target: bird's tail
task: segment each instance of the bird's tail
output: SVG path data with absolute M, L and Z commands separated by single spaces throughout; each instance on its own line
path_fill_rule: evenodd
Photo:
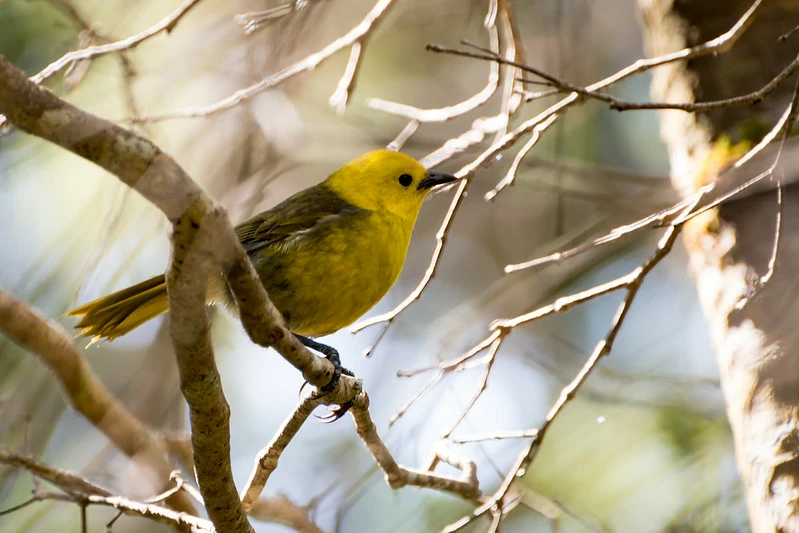
M 75 327 L 80 329 L 78 336 L 92 337 L 94 342 L 104 339 L 111 340 L 126 334 L 144 323 L 168 311 L 168 299 L 164 275 L 160 275 L 104 297 L 69 311 L 68 315 L 82 318 Z

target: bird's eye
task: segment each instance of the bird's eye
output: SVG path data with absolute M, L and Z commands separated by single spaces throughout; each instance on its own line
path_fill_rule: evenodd
M 413 180 L 412 176 L 408 174 L 402 174 L 398 179 L 399 183 L 404 187 L 407 187 L 412 184 Z

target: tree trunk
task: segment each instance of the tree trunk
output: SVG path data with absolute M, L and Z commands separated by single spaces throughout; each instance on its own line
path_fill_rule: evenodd
M 799 532 L 799 286 L 799 227 L 798 142 L 787 143 L 780 157 L 781 165 L 774 177 L 791 184 L 785 187 L 783 220 L 774 276 L 758 290 L 754 289 L 768 270 L 775 239 L 777 204 L 776 186 L 724 204 L 717 212 L 695 219 L 686 229 L 685 238 L 700 299 L 715 344 L 728 417 L 734 436 L 738 467 L 744 485 L 753 531 L 760 533 L 774 531 Z M 751 26 L 729 51 L 657 69 L 653 77 L 652 94 L 655 101 L 683 102 L 716 100 L 745 94 L 761 88 L 795 58 L 799 49 L 799 33 L 781 42 L 778 38 L 799 24 L 799 0 L 769 0 L 758 7 Z M 661 134 L 669 149 L 673 184 L 684 195 L 714 179 L 722 165 L 723 135 L 735 141 L 744 138 L 758 123 L 773 126 L 792 100 L 797 81 L 793 77 L 759 104 L 719 109 L 698 115 L 675 111 L 661 113 Z M 639 0 L 643 30 L 650 55 L 654 56 L 702 43 L 729 30 L 752 4 L 752 0 Z M 774 144 L 760 158 L 760 163 L 742 169 L 749 179 L 773 162 L 779 149 Z

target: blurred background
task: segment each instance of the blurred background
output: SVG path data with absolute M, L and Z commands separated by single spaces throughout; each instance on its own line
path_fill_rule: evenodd
M 668 183 L 668 163 L 655 112 L 617 113 L 591 102 L 571 110 L 549 130 L 520 167 L 516 184 L 489 203 L 483 197 L 505 174 L 518 145 L 477 175 L 451 229 L 438 274 L 419 301 L 400 316 L 368 359 L 362 355 L 381 331 L 378 325 L 354 335 L 344 330 L 324 340 L 341 351 L 345 364 L 364 380 L 378 428 L 396 457 L 407 466 L 425 467 L 435 444 L 480 387 L 482 367 L 447 376 L 389 428 L 389 421 L 434 375 L 399 378 L 396 374 L 457 356 L 484 337 L 494 318 L 513 316 L 633 270 L 652 253 L 658 234 L 640 234 L 615 245 L 596 249 L 565 263 L 506 275 L 502 268 L 575 244 L 670 204 L 676 197 Z M 732 532 L 748 529 L 715 362 L 680 245 L 647 278 L 609 358 L 605 359 L 555 424 L 522 484 L 522 502 L 504 523 L 502 531 Z M 486 1 L 399 1 L 368 41 L 354 92 L 344 114 L 327 104 L 346 65 L 347 51 L 231 110 L 210 117 L 146 123 L 134 126 L 173 156 L 201 185 L 226 205 L 235 224 L 316 183 L 352 157 L 392 141 L 408 121 L 367 107 L 372 97 L 428 108 L 455 104 L 482 89 L 490 68 L 486 62 L 424 51 L 428 42 L 457 46 L 462 38 L 486 46 Z M 63 316 L 70 308 L 163 271 L 168 258 L 167 224 L 160 212 L 101 170 L 73 155 L 14 131 L 0 139 L 0 286 L 71 330 L 75 320 Z M 112 120 L 209 104 L 325 46 L 358 23 L 374 4 L 363 0 L 309 0 L 307 6 L 246 36 L 234 16 L 279 5 L 261 1 L 201 2 L 167 35 L 156 36 L 121 57 L 108 55 L 49 80 L 48 86 L 82 108 Z M 390 490 L 347 420 L 331 425 L 309 422 L 288 449 L 264 494 L 283 494 L 299 505 L 311 505 L 316 523 L 325 531 L 362 532 L 436 531 L 473 509 L 467 502 L 429 490 Z M 622 295 L 614 294 L 514 331 L 500 349 L 485 393 L 452 436 L 537 427 L 565 384 L 570 381 L 607 330 Z M 136 498 L 147 498 L 131 464 L 96 429 L 66 406 L 55 380 L 36 359 L 0 337 L 0 442 Z M 509 2 L 529 64 L 578 84 L 590 84 L 643 56 L 634 0 L 537 0 Z M 297 402 L 302 379 L 279 355 L 251 344 L 236 318 L 215 310 L 212 336 L 232 415 L 232 459 L 238 487 L 246 481 L 256 456 Z M 0 53 L 31 74 L 80 44 L 86 25 L 102 37 L 117 41 L 151 26 L 179 5 L 175 1 L 0 0 Z M 143 420 L 165 431 L 185 428 L 187 419 L 163 317 L 110 344 L 90 347 L 85 355 L 109 388 Z M 405 298 L 424 275 L 452 192 L 443 192 L 424 204 L 401 280 L 370 315 L 389 310 Z M 79 509 L 73 504 L 44 502 L 0 518 L 0 531 L 80 531 Z M 420 158 L 500 109 L 499 92 L 484 106 L 446 123 L 423 124 L 402 150 Z M 451 446 L 477 462 L 482 491 L 493 492 L 525 442 L 504 440 Z M 17 470 L 0 469 L 0 511 L 30 497 L 31 479 Z M 649 76 L 643 74 L 617 86 L 612 94 L 635 101 L 648 99 Z M 440 167 L 453 172 L 476 157 L 493 140 L 491 136 Z M 551 97 L 522 105 L 511 126 L 555 102 Z M 154 530 L 149 521 L 122 517 L 113 531 Z M 103 528 L 114 512 L 90 508 L 90 532 Z M 284 526 L 254 522 L 258 532 L 285 531 Z M 478 521 L 466 530 L 483 531 L 488 523 Z

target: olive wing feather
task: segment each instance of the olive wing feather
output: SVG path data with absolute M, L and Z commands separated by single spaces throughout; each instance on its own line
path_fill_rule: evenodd
M 340 220 L 342 216 L 364 214 L 368 212 L 359 208 L 344 200 L 323 183 L 300 192 L 269 210 L 239 225 L 235 229 L 237 236 L 246 252 L 251 256 L 262 249 L 285 243 L 295 237 L 322 228 L 327 224 Z

